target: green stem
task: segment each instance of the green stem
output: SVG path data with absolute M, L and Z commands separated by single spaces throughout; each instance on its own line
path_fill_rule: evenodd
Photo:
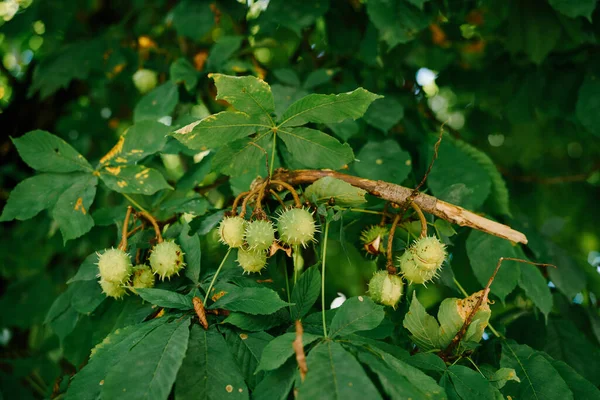
M 330 221 L 326 221 L 324 235 L 323 243 L 322 262 L 322 273 L 321 292 L 322 318 L 324 337 L 326 338 L 328 337 L 326 325 L 326 320 L 325 297 L 325 273 L 326 263 L 327 245 L 328 233 Z
M 124 193 L 121 193 L 127 200 L 139 210 L 147 213 L 149 212 L 146 210 L 134 200 L 128 195 Z
M 290 316 L 292 312 L 291 309 L 291 297 L 289 285 L 289 277 L 287 269 L 287 265 L 284 265 L 284 269 L 286 286 L 286 290 L 288 302 L 288 305 L 290 314 Z
M 356 208 L 348 208 L 346 209 L 352 212 L 355 212 L 371 214 L 381 215 L 384 213 L 380 211 L 362 209 Z
M 269 178 L 273 177 L 272 176 L 274 165 L 276 150 L 276 137 L 277 135 L 275 131 L 273 134 L 272 150 L 271 159 L 269 167 Z
M 232 249 L 230 247 L 220 264 L 211 282 L 207 291 L 206 290 L 206 295 L 204 299 L 204 305 L 206 306 L 208 298 L 209 298 L 210 292 L 222 268 Z
M 487 379 L 486 377 L 479 368 L 476 364 L 470 357 L 466 357 L 466 359 L 470 361 L 471 363 L 475 368 L 481 375 L 483 377 L 486 379 Z

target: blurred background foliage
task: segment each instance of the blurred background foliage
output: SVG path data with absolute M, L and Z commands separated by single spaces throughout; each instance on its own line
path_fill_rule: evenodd
M 580 354 L 576 369 L 590 368 L 589 357 L 598 354 L 600 277 L 597 270 L 600 259 L 599 201 L 600 169 L 600 24 L 596 1 L 520 0 L 501 1 L 483 0 L 332 0 L 212 1 L 134 0 L 123 2 L 104 0 L 5 0 L 0 2 L 0 124 L 3 134 L 0 144 L 0 203 L 4 203 L 14 185 L 34 173 L 20 159 L 10 140 L 34 129 L 45 129 L 63 138 L 88 159 L 99 160 L 136 119 L 136 105 L 153 82 L 178 84 L 161 103 L 164 124 L 176 127 L 221 110 L 209 72 L 260 76 L 272 85 L 278 112 L 307 93 L 340 93 L 360 86 L 387 97 L 373 105 L 362 120 L 328 126 L 333 135 L 351 144 L 359 160 L 383 160 L 394 167 L 373 169 L 356 162 L 350 170 L 362 176 L 415 186 L 430 162 L 432 144 L 442 123 L 449 134 L 427 185 L 435 196 L 492 215 L 529 235 L 529 256 L 559 265 L 559 271 L 549 271 L 555 309 L 548 325 L 517 290 L 493 314 L 513 337 L 562 359 L 561 352 Z M 87 236 L 64 244 L 56 225 L 45 214 L 28 221 L 0 224 L 0 386 L 6 398 L 42 397 L 61 392 L 57 378 L 71 374 L 87 356 L 91 343 L 76 343 L 43 323 L 49 308 L 88 254 L 116 243 L 115 206 L 125 204 L 117 194 L 100 188 L 93 210 L 96 226 Z M 361 228 L 370 220 L 361 218 L 331 230 L 341 232 L 331 246 L 331 257 L 337 261 L 331 271 L 331 293 L 361 294 L 375 264 L 343 243 L 356 242 Z M 219 210 L 256 175 L 226 180 L 213 173 L 204 178 L 206 209 Z M 461 230 L 453 240 L 453 270 L 468 291 L 479 289 L 464 248 L 468 232 Z M 194 155 L 175 143 L 169 153 L 151 161 L 173 182 L 189 167 L 178 158 L 178 154 Z M 427 291 L 420 300 L 429 308 L 448 294 L 443 289 Z M 213 237 L 207 237 L 202 257 L 212 263 L 218 250 Z M 144 76 L 146 88 L 133 78 L 139 69 L 154 71 Z M 447 181 L 464 179 L 470 185 L 448 188 Z M 489 173 L 477 174 L 469 162 L 484 165 Z M 597 370 L 585 376 L 598 385 Z M 196 228 L 205 235 L 207 223 Z

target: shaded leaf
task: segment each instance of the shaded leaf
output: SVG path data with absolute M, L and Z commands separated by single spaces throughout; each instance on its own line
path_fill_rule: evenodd
M 149 195 L 153 194 L 160 190 L 167 189 L 172 189 L 160 172 L 152 168 L 149 168 L 142 165 L 133 165 L 131 166 L 122 166 L 111 168 L 103 168 L 100 172 L 100 178 L 110 189 L 120 193 L 125 193 Z
M 377 28 L 380 35 L 380 39 L 386 42 L 390 49 L 401 43 L 406 43 L 414 39 L 420 30 L 428 26 L 429 20 L 425 14 L 408 2 L 396 2 L 384 0 L 368 1 L 367 10 L 370 20 Z
M 261 314 L 270 314 L 289 304 L 282 300 L 276 292 L 268 288 L 248 287 L 239 287 L 233 291 L 224 295 L 208 308 L 215 309 L 219 308 L 231 311 L 238 311 L 254 315 Z
M 100 160 L 102 165 L 115 165 L 134 164 L 146 157 L 162 150 L 166 144 L 170 128 L 162 123 L 150 120 L 144 120 L 136 123 L 127 130 L 120 140 L 107 155 Z
M 268 84 L 262 80 L 252 76 L 236 77 L 219 74 L 210 74 L 209 77 L 213 78 L 218 92 L 216 99 L 225 101 L 232 105 L 235 109 L 253 116 L 255 115 L 259 116 L 261 122 L 273 126 L 274 124 L 270 116 L 275 111 L 273 96 L 270 88 Z
M 592 18 L 592 14 L 597 4 L 597 0 L 580 0 L 576 1 L 562 0 L 548 0 L 549 4 L 557 11 L 571 18 L 576 18 L 582 16 L 586 18 L 591 22 Z
M 412 161 L 409 153 L 401 149 L 401 148 L 395 140 L 387 140 L 382 142 L 367 142 L 361 149 L 357 155 L 357 162 L 353 163 L 352 167 L 358 176 L 374 180 L 381 180 L 393 183 L 400 184 L 407 178 L 411 170 Z
M 524 290 L 526 294 L 542 312 L 546 318 L 552 309 L 553 303 L 552 295 L 548 286 L 548 284 L 538 267 L 528 264 L 521 264 L 520 267 L 521 273 L 519 279 L 519 286 Z
M 171 308 L 183 310 L 189 310 L 193 308 L 192 304 L 191 297 L 187 296 L 168 290 L 151 288 L 140 288 L 135 290 L 142 299 L 160 307 Z
M 384 307 L 376 304 L 368 297 L 358 296 L 346 300 L 336 313 L 329 328 L 329 333 L 330 337 L 334 338 L 338 336 L 345 336 L 358 331 L 364 331 L 376 328 L 381 322 L 385 316 Z
M 61 230 L 64 242 L 81 236 L 88 232 L 94 225 L 93 219 L 89 213 L 89 209 L 93 202 L 96 194 L 96 188 L 98 181 L 98 177 L 91 175 L 84 175 L 73 181 L 72 185 L 60 195 L 52 211 L 52 215 Z
M 277 326 L 290 322 L 289 314 L 285 308 L 283 308 L 272 314 L 264 315 L 252 315 L 234 312 L 230 313 L 222 323 L 230 324 L 242 330 L 255 332 L 260 331 L 265 331 Z
M 409 310 L 406 314 L 403 322 L 403 326 L 410 331 L 413 342 L 423 351 L 427 351 L 440 348 L 439 343 L 439 325 L 433 316 L 429 315 L 416 297 L 416 292 L 413 292 L 413 296 Z
M 200 2 L 193 0 L 183 0 L 173 10 L 173 24 L 176 30 L 179 35 L 188 37 L 195 40 L 199 39 L 210 31 L 214 25 L 215 21 L 215 16 L 211 10 L 210 3 Z
M 402 119 L 404 115 L 404 109 L 401 103 L 396 100 L 395 98 L 386 96 L 373 102 L 364 115 L 364 120 L 370 125 L 385 133 L 386 133 Z
M 178 242 L 180 243 L 183 251 L 186 263 L 184 274 L 187 277 L 194 283 L 198 283 L 201 270 L 201 252 L 200 237 L 196 234 L 190 235 L 190 228 L 189 224 L 185 223 L 180 233 Z
M 350 162 L 354 159 L 354 155 L 350 146 L 346 143 L 342 144 L 336 139 L 329 135 L 317 130 L 306 128 L 291 128 L 287 130 L 279 129 L 278 135 L 284 142 L 288 150 L 296 160 L 307 167 L 314 168 L 320 168 L 339 169 Z
M 494 400 L 496 399 L 493 388 L 487 380 L 478 372 L 463 366 L 457 365 L 453 365 L 448 368 L 447 373 L 449 377 L 449 380 L 445 380 L 445 387 L 447 392 L 451 391 L 456 393 L 454 396 L 450 393 L 450 398 L 473 399 L 479 399 Z M 449 381 L 451 382 L 451 386 L 449 385 Z
M 600 80 L 598 77 L 591 75 L 587 75 L 579 90 L 576 106 L 576 115 L 578 119 L 585 128 L 597 136 L 600 136 L 600 118 L 596 111 L 600 105 Z
M 274 400 L 286 400 L 290 391 L 292 388 L 297 372 L 297 363 L 295 359 L 290 359 L 281 367 L 266 374 L 264 378 L 260 381 L 253 391 L 253 398 L 257 399 Z
M 198 71 L 196 71 L 194 67 L 186 58 L 180 58 L 171 64 L 169 72 L 171 78 L 175 83 L 183 82 L 187 91 L 192 91 L 197 84 L 199 77 Z
M 238 51 L 241 46 L 243 39 L 241 36 L 223 36 L 218 39 L 211 49 L 207 61 L 207 70 L 217 70 Z
M 173 112 L 179 100 L 178 89 L 176 84 L 170 81 L 169 81 L 157 87 L 142 97 L 135 107 L 133 119 L 135 123 L 144 120 L 154 120 L 156 121 L 163 117 L 168 116 Z
M 296 338 L 296 332 L 286 333 L 271 340 L 263 350 L 261 358 L 257 368 L 257 372 L 262 370 L 267 371 L 276 369 L 283 365 L 295 352 L 292 344 Z M 302 337 L 303 346 L 306 346 L 322 337 L 308 333 L 304 333 Z
M 290 301 L 294 304 L 291 308 L 291 316 L 292 320 L 298 320 L 308 313 L 316 301 L 320 293 L 321 275 L 317 268 L 309 268 L 304 271 L 294 286 L 292 292 Z
M 264 332 L 245 333 L 232 330 L 227 330 L 226 337 L 226 341 L 231 353 L 234 357 L 241 372 L 250 390 L 254 389 L 264 376 L 264 372 L 255 373 L 263 351 L 265 347 L 274 337 Z

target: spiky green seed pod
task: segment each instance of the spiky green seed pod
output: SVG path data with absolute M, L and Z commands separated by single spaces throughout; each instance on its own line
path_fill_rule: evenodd
M 141 69 L 136 71 L 132 77 L 135 86 L 140 93 L 144 94 L 148 92 L 156 87 L 158 81 L 158 77 L 156 72 L 152 70 L 146 69 Z
M 360 239 L 366 252 L 373 255 L 377 255 L 385 251 L 385 242 L 386 238 L 389 233 L 389 229 L 385 226 L 378 225 L 374 225 L 362 231 Z
M 150 288 L 154 287 L 155 281 L 155 277 L 150 267 L 146 265 L 138 265 L 133 268 L 133 273 L 131 290 L 136 293 L 135 288 Z
M 120 284 L 126 282 L 130 277 L 132 270 L 132 264 L 129 255 L 122 250 L 113 248 L 105 250 L 105 252 L 99 255 L 98 264 L 99 273 L 98 275 L 102 280 Z
M 158 275 L 163 280 L 177 274 L 185 265 L 183 257 L 184 254 L 179 246 L 173 241 L 165 241 L 155 245 L 149 258 L 150 265 L 154 274 Z
M 112 282 L 102 279 L 100 279 L 99 283 L 102 289 L 103 293 L 108 297 L 112 297 L 116 299 L 120 299 L 126 293 L 125 288 L 121 283 Z
M 247 249 L 239 248 L 238 253 L 237 261 L 244 271 L 244 273 L 251 273 L 260 272 L 266 265 L 267 259 L 265 250 L 259 250 Z
M 415 261 L 421 268 L 429 270 L 438 270 L 442 265 L 447 255 L 445 245 L 440 242 L 438 238 L 434 236 L 430 236 L 415 241 L 411 247 L 411 251 Z
M 403 292 L 403 284 L 402 280 L 399 276 L 390 274 L 386 271 L 379 271 L 374 274 L 369 283 L 369 293 L 372 300 L 378 303 L 396 308 L 396 307 L 400 300 Z
M 402 256 L 398 257 L 398 262 L 403 275 L 406 280 L 411 284 L 424 284 L 429 281 L 433 279 L 436 275 L 437 271 L 436 269 L 427 269 L 422 267 L 421 264 L 417 263 L 412 252 L 409 247 Z
M 298 245 L 307 246 L 307 244 L 314 240 L 314 236 L 317 230 L 315 222 L 311 213 L 307 210 L 303 208 L 293 208 L 283 211 L 278 219 L 278 230 L 281 241 L 293 246 Z
M 264 220 L 256 220 L 247 224 L 245 232 L 245 239 L 249 248 L 253 250 L 267 250 L 275 240 L 275 233 L 273 225 L 270 221 Z
M 241 247 L 244 243 L 244 237 L 247 224 L 247 221 L 242 218 L 238 216 L 232 217 L 225 217 L 221 222 L 219 227 L 219 231 L 220 241 L 225 244 L 232 248 L 237 248 Z

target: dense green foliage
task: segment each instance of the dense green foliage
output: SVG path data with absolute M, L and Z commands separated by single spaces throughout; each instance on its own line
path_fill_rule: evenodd
M 599 265 L 600 106 L 599 11 L 594 0 L 512 0 L 508 1 L 368 0 L 175 1 L 5 0 L 0 3 L 0 125 L 7 135 L 0 144 L 0 235 L 0 397 L 88 399 L 142 398 L 219 399 L 228 396 L 244 399 L 379 399 L 600 399 L 600 284 Z M 414 188 L 424 176 L 432 159 L 436 160 L 421 191 L 526 233 L 528 244 L 517 244 L 425 213 L 427 233 L 446 245 L 430 249 L 438 240 L 417 241 L 422 227 L 417 210 L 409 209 L 388 244 L 392 221 L 400 210 L 364 190 L 332 177 L 286 186 L 269 180 L 278 170 L 327 169 Z M 491 285 L 490 303 L 473 308 L 502 256 L 552 264 L 557 268 L 505 260 Z M 301 320 L 308 372 L 304 378 L 293 348 L 296 321 Z M 400 275 L 386 275 L 386 250 Z M 229 219 L 228 231 L 220 221 L 236 213 L 247 221 Z M 433 146 L 443 131 L 438 153 Z

